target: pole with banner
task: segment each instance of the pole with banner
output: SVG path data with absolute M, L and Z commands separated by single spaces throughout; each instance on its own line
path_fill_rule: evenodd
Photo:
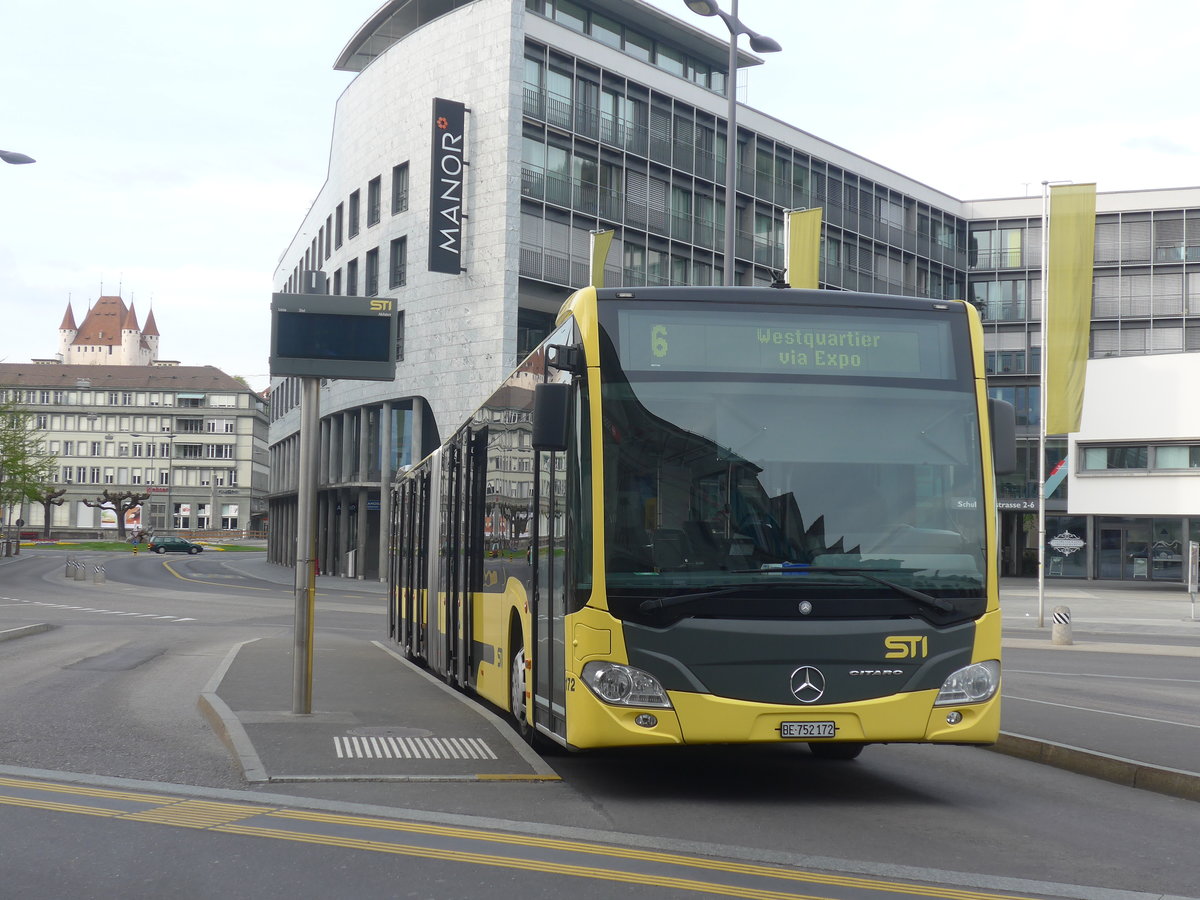
M 615 232 L 611 230 L 594 230 L 589 233 L 590 241 L 589 280 L 591 286 L 598 289 L 603 288 L 605 280 L 605 263 Z
M 1096 185 L 1047 182 L 1043 185 L 1039 455 L 1038 576 L 1038 627 L 1044 627 L 1044 603 L 1046 536 L 1046 506 L 1049 494 L 1046 469 L 1046 439 L 1048 435 L 1079 432 L 1090 329 L 1094 252 Z
M 791 288 L 817 289 L 819 285 L 820 240 L 822 221 L 822 207 L 804 210 L 790 210 L 785 213 L 785 259 L 786 281 Z

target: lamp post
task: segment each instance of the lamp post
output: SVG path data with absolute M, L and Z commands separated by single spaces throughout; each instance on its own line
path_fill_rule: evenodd
M 166 509 L 164 519 L 164 530 L 174 532 L 174 517 L 172 505 L 173 457 L 173 444 L 175 437 L 173 430 L 169 429 L 163 429 L 168 443 L 166 494 Z
M 727 110 L 727 129 L 725 191 L 724 275 L 723 284 L 731 287 L 734 283 L 734 263 L 735 257 L 737 128 L 736 124 L 737 44 L 739 35 L 745 34 L 749 37 L 751 49 L 760 53 L 777 52 L 782 49 L 778 42 L 771 38 L 752 31 L 738 18 L 738 0 L 731 0 L 731 13 L 722 11 L 714 0 L 684 0 L 687 7 L 696 14 L 707 17 L 717 16 L 723 21 L 729 31 L 728 71 L 726 76 Z
M 25 154 L 13 151 L 0 150 L 0 159 L 7 163 L 16 165 L 34 163 L 36 160 Z

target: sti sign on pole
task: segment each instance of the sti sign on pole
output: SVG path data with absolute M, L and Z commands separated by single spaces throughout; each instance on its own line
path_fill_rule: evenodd
M 272 377 L 300 377 L 301 393 L 296 511 L 297 526 L 293 684 L 293 714 L 312 714 L 312 672 L 315 605 L 317 511 L 319 444 L 319 386 L 321 378 L 391 381 L 395 378 L 397 321 L 394 299 L 332 296 L 323 294 L 276 294 L 272 294 L 270 368 Z
M 465 105 L 459 102 L 435 98 L 433 103 L 428 271 L 457 275 L 463 271 L 462 263 L 464 160 L 464 137 Z
M 307 376 L 336 379 L 390 381 L 395 378 L 397 323 L 396 301 L 390 298 L 373 298 L 307 294 L 277 294 L 272 295 L 272 313 L 270 371 L 272 376 Z

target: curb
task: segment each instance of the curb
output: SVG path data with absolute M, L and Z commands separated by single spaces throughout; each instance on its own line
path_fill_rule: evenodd
M 0 642 L 11 640 L 35 634 L 45 632 L 57 627 L 48 623 L 38 623 L 0 631 Z
M 1200 774 L 1187 771 L 1161 767 L 1071 746 L 1010 733 L 1002 732 L 994 745 L 988 748 L 996 752 L 1122 785 L 1151 791 L 1193 801 L 1200 801 Z
M 242 770 L 244 777 L 251 785 L 270 781 L 264 765 L 238 717 L 218 695 L 217 690 L 241 648 L 257 639 L 253 639 L 238 644 L 232 648 L 197 699 L 197 707 L 220 739 L 232 753 Z

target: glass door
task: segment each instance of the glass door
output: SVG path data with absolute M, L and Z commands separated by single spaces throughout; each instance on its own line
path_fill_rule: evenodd
M 1099 548 L 1096 558 L 1096 576 L 1101 579 L 1150 580 L 1154 577 L 1153 554 L 1150 537 L 1152 524 L 1149 519 L 1100 519 L 1096 521 L 1099 538 Z

